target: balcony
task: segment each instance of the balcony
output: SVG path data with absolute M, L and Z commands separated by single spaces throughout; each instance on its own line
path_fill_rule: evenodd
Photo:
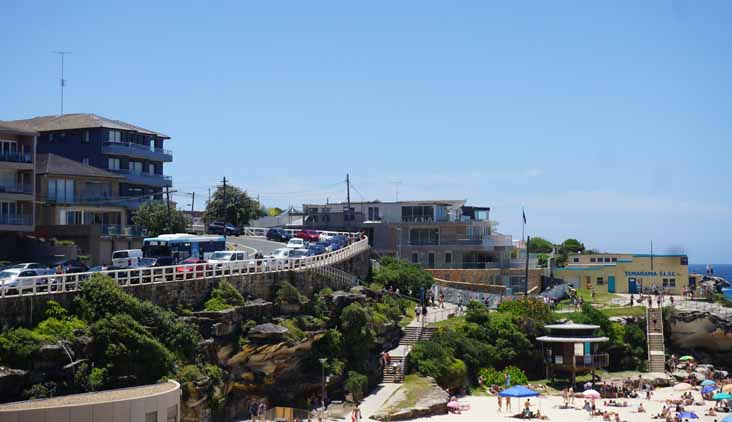
M 15 185 L 0 185 L 0 195 L 7 197 L 12 196 L 16 200 L 32 200 L 33 191 L 33 187 L 29 184 L 19 184 Z
M 8 151 L 0 152 L 0 161 L 5 162 L 21 163 L 28 164 L 32 164 L 33 158 L 31 153 L 16 152 Z
M 144 232 L 142 228 L 138 226 L 107 225 L 101 225 L 101 235 L 105 236 L 128 237 L 144 237 Z
M 134 143 L 124 142 L 114 142 L 106 141 L 102 146 L 102 153 L 145 159 L 153 161 L 172 162 L 172 151 L 160 148 L 151 148 L 148 146 Z
M 172 187 L 172 178 L 169 176 L 165 176 L 161 174 L 139 173 L 132 172 L 126 169 L 121 169 L 117 170 L 109 170 L 112 172 L 119 174 L 124 175 L 129 183 L 158 187 Z
M 0 230 L 25 231 L 33 231 L 33 220 L 32 215 L 5 214 L 0 216 Z
M 609 367 L 609 354 L 605 353 L 606 354 L 598 354 L 578 356 L 574 356 L 574 362 L 570 359 L 564 359 L 563 363 L 558 363 L 550 359 L 546 359 L 546 364 L 553 365 L 556 367 L 570 369 L 573 367 L 579 370 L 591 370 Z

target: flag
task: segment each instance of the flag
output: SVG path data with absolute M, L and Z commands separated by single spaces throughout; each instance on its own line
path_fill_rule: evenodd
M 523 223 L 526 224 L 527 222 L 526 216 L 525 214 L 525 210 L 522 208 Z

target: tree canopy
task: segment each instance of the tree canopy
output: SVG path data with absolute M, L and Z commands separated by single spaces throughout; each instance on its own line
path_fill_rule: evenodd
M 185 232 L 188 222 L 188 217 L 181 211 L 171 208 L 170 213 L 170 224 L 168 221 L 168 208 L 166 204 L 161 201 L 148 201 L 140 206 L 133 216 L 133 223 L 140 226 L 145 229 L 148 236 L 153 237 L 166 233 L 176 233 Z
M 248 196 L 247 192 L 235 186 L 226 185 L 226 204 L 224 204 L 224 191 L 223 186 L 218 186 L 207 206 L 203 217 L 205 221 L 209 222 L 217 220 L 223 220 L 226 216 L 226 222 L 238 226 L 248 225 L 250 220 L 266 215 L 258 202 Z
M 421 266 L 391 257 L 383 257 L 380 263 L 381 267 L 374 273 L 373 280 L 377 283 L 385 287 L 391 286 L 395 289 L 399 289 L 402 294 L 407 294 L 411 291 L 413 296 L 418 295 L 422 287 L 427 291 L 432 285 L 434 280 L 431 274 L 423 269 Z
M 539 237 L 531 237 L 528 243 L 529 253 L 551 253 L 554 249 L 554 245 L 549 241 L 543 238 Z

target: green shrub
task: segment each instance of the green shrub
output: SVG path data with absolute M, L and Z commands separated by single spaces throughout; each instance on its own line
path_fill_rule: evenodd
M 45 338 L 56 340 L 63 339 L 69 340 L 75 337 L 74 332 L 77 330 L 84 330 L 87 328 L 87 324 L 83 321 L 75 317 L 62 319 L 52 318 L 48 318 L 39 323 L 37 327 L 34 330 L 37 334 Z
M 212 289 L 212 298 L 218 298 L 223 302 L 228 304 L 232 306 L 240 306 L 244 305 L 245 301 L 243 297 L 239 291 L 232 285 L 226 281 L 221 281 L 216 288 Z
M 363 398 L 368 386 L 368 380 L 366 376 L 357 372 L 353 371 L 349 371 L 348 376 L 345 382 L 344 386 L 347 391 L 351 393 L 355 402 L 360 402 Z
M 381 259 L 379 269 L 375 271 L 373 278 L 374 282 L 384 286 L 391 286 L 396 289 L 399 289 L 402 294 L 407 294 L 411 291 L 413 296 L 417 296 L 422 288 L 426 291 L 432 286 L 434 280 L 431 274 L 418 265 L 410 263 L 406 261 L 387 256 Z
M 212 297 L 205 302 L 204 307 L 206 311 L 214 312 L 221 311 L 232 308 L 232 306 L 226 303 L 221 299 Z
M 52 342 L 53 338 L 44 337 L 39 334 L 25 328 L 17 328 L 0 335 L 0 361 L 3 365 L 20 369 L 29 369 L 32 361 L 31 357 L 43 344 Z
M 467 378 L 467 368 L 464 362 L 459 359 L 454 359 L 448 366 L 445 372 L 436 379 L 439 385 L 444 386 L 444 388 L 450 389 L 459 388 L 465 385 Z
M 519 368 L 513 366 L 509 366 L 500 371 L 493 368 L 484 368 L 480 370 L 480 375 L 483 379 L 483 384 L 487 386 L 490 385 L 494 385 L 505 386 L 506 380 L 506 374 L 510 375 L 510 385 L 524 385 L 528 383 L 528 379 L 523 371 Z
M 318 294 L 319 296 L 324 298 L 325 297 L 332 296 L 333 292 L 333 291 L 331 288 L 327 287 L 322 289 L 321 289 Z
M 275 297 L 275 303 L 278 307 L 283 304 L 298 305 L 303 305 L 308 303 L 308 299 L 299 292 L 293 285 L 286 281 L 282 281 L 279 286 L 276 292 Z
M 108 383 L 107 370 L 108 369 L 96 367 L 91 370 L 89 377 L 89 387 L 91 391 L 96 391 L 103 388 Z
M 288 329 L 288 336 L 291 340 L 296 341 L 300 341 L 306 337 L 305 333 L 298 327 L 296 320 L 291 319 L 287 319 L 278 324 Z

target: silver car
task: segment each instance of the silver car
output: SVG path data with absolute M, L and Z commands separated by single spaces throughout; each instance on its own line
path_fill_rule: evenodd
M 0 288 L 7 290 L 16 290 L 20 291 L 28 289 L 33 289 L 34 285 L 39 286 L 47 286 L 48 280 L 44 278 L 29 278 L 41 275 L 47 275 L 45 269 L 31 269 L 11 268 L 0 272 Z

